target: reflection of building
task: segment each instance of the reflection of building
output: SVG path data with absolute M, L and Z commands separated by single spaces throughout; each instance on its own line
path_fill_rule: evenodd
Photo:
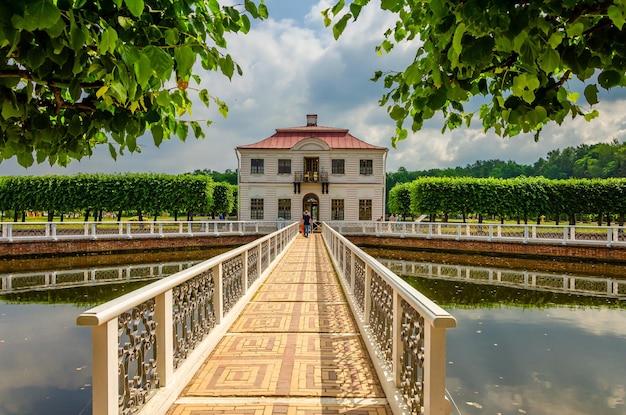
M 239 163 L 239 219 L 244 220 L 275 220 L 280 217 L 289 220 L 298 220 L 305 209 L 311 212 L 313 220 L 375 220 L 384 214 L 385 198 L 385 166 L 387 149 L 368 144 L 350 135 L 348 129 L 317 126 L 317 115 L 307 115 L 307 126 L 277 129 L 274 135 L 257 143 L 236 147 Z

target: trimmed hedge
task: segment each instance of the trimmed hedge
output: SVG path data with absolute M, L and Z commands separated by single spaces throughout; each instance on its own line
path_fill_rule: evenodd
M 597 215 L 599 224 L 603 223 L 603 217 L 619 216 L 619 224 L 623 224 L 626 211 L 626 179 L 621 178 L 603 179 L 583 179 L 551 180 L 543 178 L 522 178 L 511 179 L 479 178 L 420 178 L 412 182 L 397 185 L 390 191 L 388 205 L 392 213 L 403 213 L 407 207 L 407 190 L 409 195 L 408 208 L 412 215 L 429 214 L 432 222 L 436 216 L 443 216 L 445 221 L 449 215 L 458 215 L 464 218 L 470 215 L 477 215 L 480 222 L 483 216 L 499 216 L 503 222 L 504 218 L 522 219 L 527 222 L 529 218 L 539 218 L 544 215 L 556 218 L 557 222 L 562 215 L 566 215 L 573 225 L 576 215 Z

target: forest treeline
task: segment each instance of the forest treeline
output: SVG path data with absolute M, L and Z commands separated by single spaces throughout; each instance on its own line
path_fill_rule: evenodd
M 30 176 L 10 176 L 0 177 L 0 212 L 12 215 L 14 221 L 25 220 L 27 212 L 45 212 L 51 222 L 56 215 L 62 220 L 67 214 L 83 216 L 86 222 L 91 216 L 95 220 L 102 220 L 104 213 L 113 213 L 118 221 L 129 215 L 136 216 L 138 220 L 143 220 L 144 215 L 152 214 L 156 218 L 163 214 L 167 214 L 177 221 L 179 214 L 184 214 L 188 220 L 192 220 L 194 215 L 232 212 L 235 206 L 237 187 L 227 182 L 216 182 L 208 175 L 199 175 L 187 174 L 177 175 L 142 173 L 128 173 L 124 174 L 93 174 Z
M 399 168 L 397 172 L 387 174 L 387 187 L 388 191 L 398 183 L 403 183 L 412 181 L 419 177 L 450 177 L 497 178 L 508 179 L 522 176 L 531 177 L 544 177 L 548 179 L 589 179 L 619 177 L 626 177 L 626 143 L 620 143 L 617 139 L 610 143 L 602 143 L 590 145 L 582 144 L 576 147 L 567 147 L 562 151 L 558 149 L 550 151 L 545 159 L 541 158 L 531 165 L 519 164 L 513 161 L 491 160 L 480 161 L 461 167 L 415 171 L 409 171 L 403 167 Z

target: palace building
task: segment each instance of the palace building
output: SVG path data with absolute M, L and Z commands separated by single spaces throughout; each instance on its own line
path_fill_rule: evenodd
M 314 221 L 340 220 L 351 221 L 363 220 L 368 221 L 375 220 L 384 215 L 385 199 L 385 179 L 387 148 L 371 145 L 351 135 L 348 129 L 318 126 L 317 115 L 308 114 L 306 126 L 276 129 L 276 134 L 255 143 L 236 147 L 238 162 L 238 208 L 240 220 L 300 220 L 303 210 L 309 210 Z

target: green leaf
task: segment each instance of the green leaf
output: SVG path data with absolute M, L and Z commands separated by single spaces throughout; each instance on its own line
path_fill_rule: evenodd
M 219 63 L 220 69 L 224 75 L 225 75 L 230 79 L 231 79 L 234 72 L 234 63 L 231 56 L 230 55 L 226 55 L 226 57 L 222 59 L 219 60 Z
M 538 62 L 540 67 L 546 74 L 550 74 L 554 72 L 558 67 L 560 63 L 560 57 L 557 51 L 548 47 L 545 52 L 540 56 Z
M 136 17 L 140 17 L 142 14 L 145 6 L 144 4 L 144 0 L 123 0 L 126 4 L 132 15 Z
M 220 8 L 219 4 L 217 0 L 209 0 L 208 4 L 209 6 L 209 10 L 210 10 L 212 14 L 216 15 L 220 13 Z
M 169 80 L 173 69 L 173 64 L 171 56 L 161 49 L 155 46 L 148 46 L 143 49 L 143 53 L 149 58 L 153 69 L 153 74 L 163 80 Z
M 332 14 L 336 16 L 343 8 L 345 4 L 344 0 L 339 0 L 332 8 Z
M 182 78 L 188 78 L 191 72 L 193 66 L 195 62 L 196 55 L 192 48 L 185 45 L 183 45 L 175 48 L 174 53 L 176 64 L 177 77 Z M 231 60 L 231 68 L 232 66 L 232 58 Z M 232 68 L 231 70 L 231 77 L 232 75 Z
M 351 16 L 350 14 L 345 14 L 333 27 L 333 34 L 336 41 L 341 35 L 345 29 L 346 26 Z
M 17 159 L 19 164 L 24 167 L 30 167 L 34 162 L 34 158 L 31 152 L 21 152 L 17 154 Z
M 598 90 L 597 86 L 594 84 L 590 84 L 585 87 L 584 94 L 587 101 L 590 105 L 593 105 L 598 103 L 598 101 L 597 96 L 599 91 Z
M 4 99 L 2 105 L 2 109 L 1 114 L 4 119 L 8 119 L 12 117 L 20 118 L 22 115 L 22 109 L 15 103 L 10 99 Z
M 598 81 L 601 86 L 606 89 L 609 89 L 620 84 L 621 78 L 621 73 L 614 70 L 604 70 L 598 77 Z
M 163 140 L 164 134 L 163 127 L 160 125 L 153 125 L 151 129 L 152 134 L 154 143 L 156 147 L 159 147 Z
M 609 17 L 615 26 L 621 31 L 623 26 L 626 21 L 624 17 L 623 10 L 623 8 L 621 8 L 615 5 L 612 5 L 608 7 L 607 13 Z
M 133 67 L 136 78 L 138 83 L 142 89 L 146 89 L 150 80 L 152 76 L 152 67 L 150 59 L 145 55 L 141 53 L 140 59 L 134 63 Z
M 419 65 L 419 62 L 416 61 L 409 65 L 404 72 L 405 81 L 407 85 L 412 85 L 417 84 L 420 80 L 422 76 Z
M 37 0 L 26 5 L 24 13 L 24 19 L 29 22 L 30 26 L 36 29 L 45 29 L 50 28 L 57 24 L 61 16 L 60 10 L 57 7 L 51 0 Z
M 109 152 L 111 156 L 114 160 L 117 160 L 117 152 L 115 148 L 112 144 L 108 143 Z
M 570 24 L 566 26 L 566 34 L 570 37 L 577 37 L 582 35 L 584 31 L 584 24 L 581 22 L 575 22 L 577 23 Z

